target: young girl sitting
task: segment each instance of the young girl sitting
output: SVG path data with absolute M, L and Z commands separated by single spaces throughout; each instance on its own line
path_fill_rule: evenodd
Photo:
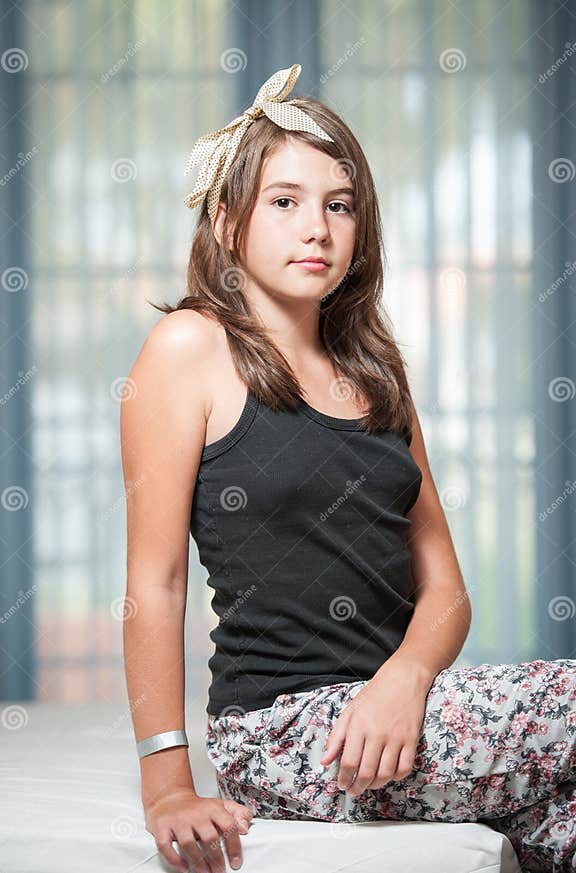
M 382 306 L 384 254 L 376 190 L 365 155 L 350 129 L 334 111 L 312 97 L 287 99 L 301 70 L 298 63 L 265 81 L 252 106 L 224 128 L 198 140 L 188 166 L 203 164 L 187 206 L 202 206 L 189 261 L 187 295 L 175 306 L 157 306 L 166 315 L 151 331 L 131 371 L 132 389 L 121 410 L 122 452 L 128 500 L 128 568 L 124 661 L 140 760 L 146 824 L 166 860 L 179 869 L 224 870 L 221 838 L 234 869 L 252 816 L 341 822 L 379 820 L 483 821 L 509 836 L 524 871 L 573 871 L 576 848 L 576 660 L 559 660 L 451 669 L 471 626 L 470 604 L 428 461 L 402 358 Z M 216 771 L 219 797 L 198 796 L 190 769 L 184 725 L 184 624 L 190 531 L 207 570 L 216 614 L 205 746 Z

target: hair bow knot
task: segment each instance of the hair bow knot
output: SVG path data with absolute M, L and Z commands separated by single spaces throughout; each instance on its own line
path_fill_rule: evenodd
M 328 141 L 334 141 L 314 120 L 294 104 L 293 100 L 285 101 L 284 97 L 291 92 L 301 72 L 301 64 L 294 64 L 289 68 L 277 71 L 261 86 L 252 105 L 223 128 L 201 136 L 194 145 L 185 169 L 185 176 L 195 164 L 202 164 L 193 190 L 184 200 L 185 205 L 191 208 L 199 206 L 207 196 L 210 220 L 213 230 L 223 182 L 237 151 L 240 142 L 249 126 L 263 114 L 279 126 L 289 130 L 304 130 Z

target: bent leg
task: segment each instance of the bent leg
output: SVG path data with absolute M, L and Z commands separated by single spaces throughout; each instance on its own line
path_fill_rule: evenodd
M 485 822 L 491 827 L 507 836 L 516 851 L 523 873 L 541 873 L 541 871 L 553 871 L 553 873 L 572 873 L 576 868 L 576 783 L 567 783 L 556 788 L 557 793 L 528 807 L 501 818 Z
M 484 665 L 458 669 L 448 668 L 438 673 L 427 697 L 424 721 L 412 774 L 400 782 L 391 782 L 376 792 L 383 812 L 389 808 L 407 818 L 424 818 L 457 821 L 497 818 L 522 809 L 553 795 L 558 784 L 576 780 L 576 660 L 536 661 L 517 664 Z
M 365 685 L 365 681 L 324 686 L 313 691 L 281 696 L 268 709 L 212 720 L 206 747 L 218 771 L 218 783 L 225 796 L 250 804 L 256 813 L 271 817 L 308 817 L 332 821 L 361 821 L 381 819 L 442 821 L 447 822 L 482 821 L 505 827 L 507 821 L 516 839 L 538 840 L 529 817 L 506 818 L 542 802 L 542 822 L 556 815 L 553 798 L 559 795 L 558 786 L 576 780 L 576 660 L 540 661 L 533 662 L 446 669 L 437 674 L 427 696 L 425 713 L 412 773 L 402 780 L 354 797 L 336 787 L 340 758 L 325 768 L 320 763 L 325 741 L 341 711 Z M 569 840 L 562 847 L 551 847 L 557 856 L 571 851 Z

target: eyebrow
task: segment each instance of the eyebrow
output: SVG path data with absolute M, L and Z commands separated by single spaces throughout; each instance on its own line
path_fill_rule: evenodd
M 302 186 L 296 183 L 279 181 L 271 184 L 264 188 L 262 192 L 263 193 L 268 190 L 274 188 L 285 188 L 293 190 L 304 190 Z M 328 192 L 329 195 L 338 194 L 349 194 L 353 196 L 354 192 L 353 188 L 347 186 L 334 189 Z

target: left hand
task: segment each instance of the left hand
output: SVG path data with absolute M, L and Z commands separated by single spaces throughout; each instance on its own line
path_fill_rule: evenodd
M 418 680 L 408 665 L 385 663 L 378 672 L 349 703 L 337 719 L 328 737 L 321 763 L 326 766 L 332 762 L 344 746 L 338 777 L 338 787 L 354 796 L 360 795 L 364 790 L 380 788 L 388 782 L 405 778 L 412 770 L 424 717 L 428 687 Z

